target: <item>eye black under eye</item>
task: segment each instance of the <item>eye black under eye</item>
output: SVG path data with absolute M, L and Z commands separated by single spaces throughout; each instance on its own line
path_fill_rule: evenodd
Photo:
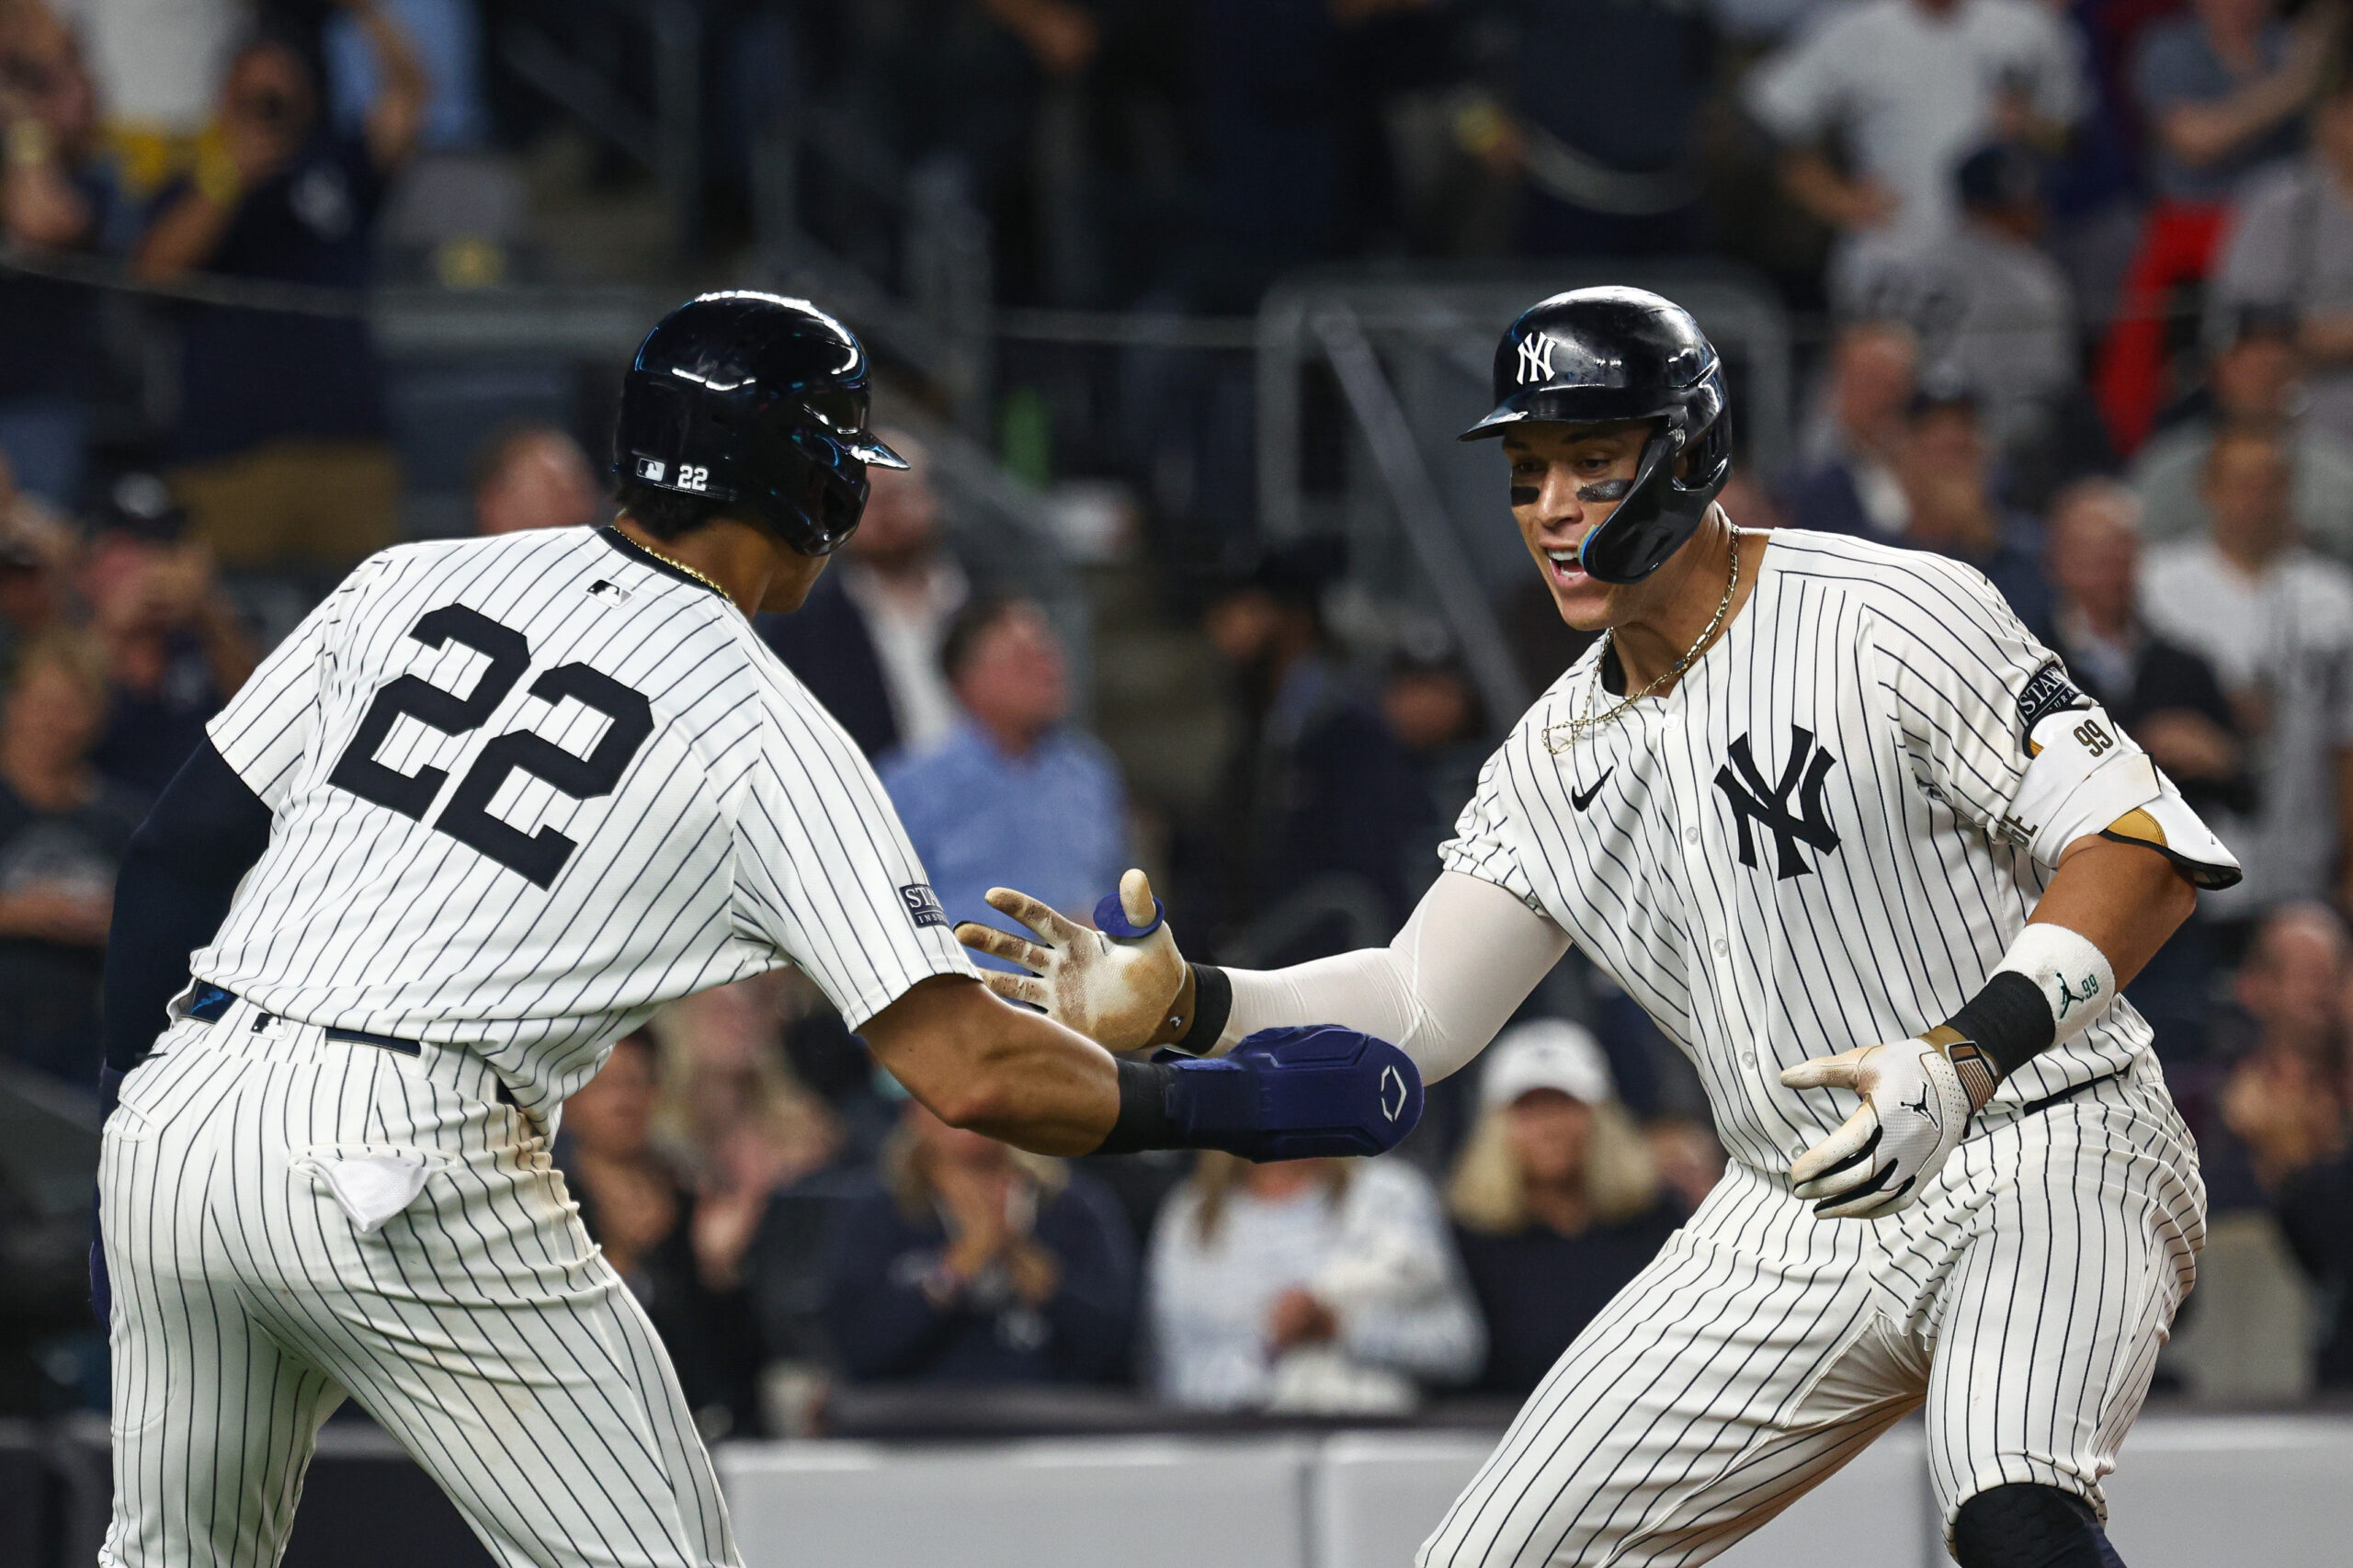
M 1578 500 L 1590 503 L 1621 501 L 1630 492 L 1633 483 L 1631 479 L 1616 478 L 1598 482 L 1580 487 L 1577 493 Z
M 1535 505 L 1540 494 L 1537 486 L 1515 484 L 1509 488 L 1509 502 L 1514 507 Z

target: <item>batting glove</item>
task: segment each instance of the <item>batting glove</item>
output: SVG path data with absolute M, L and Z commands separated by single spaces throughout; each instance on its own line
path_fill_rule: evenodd
M 953 933 L 963 945 L 1033 971 L 1029 975 L 984 971 L 982 981 L 999 995 L 1044 1009 L 1049 1017 L 1115 1052 L 1139 1051 L 1183 1033 L 1187 1022 L 1173 1013 L 1188 971 L 1143 871 L 1131 869 L 1123 875 L 1118 895 L 1105 899 L 1096 914 L 1100 931 L 1082 927 L 1027 893 L 1001 887 L 985 893 L 986 902 L 1029 929 L 1035 942 L 968 921 Z
M 1789 1170 L 1797 1197 L 1814 1201 L 1815 1212 L 1829 1218 L 1876 1218 L 1897 1212 L 1914 1201 L 1965 1136 L 1971 1119 L 1992 1093 L 1993 1079 L 1982 1070 L 1970 1075 L 1984 1085 L 1984 1095 L 1972 1093 L 1946 1047 L 1961 1041 L 1938 1042 L 1937 1036 L 1955 1033 L 1940 1027 L 1927 1036 L 1863 1047 L 1808 1061 L 1780 1073 L 1780 1083 L 1791 1088 L 1843 1088 L 1860 1094 L 1863 1103 L 1840 1127 L 1793 1162 Z

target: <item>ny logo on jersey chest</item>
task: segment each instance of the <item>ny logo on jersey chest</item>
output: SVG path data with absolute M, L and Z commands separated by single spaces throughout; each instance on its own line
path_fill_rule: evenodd
M 1823 811 L 1823 792 L 1826 778 L 1837 760 L 1803 727 L 1792 724 L 1790 751 L 1777 783 L 1768 787 L 1753 757 L 1749 735 L 1744 734 L 1727 746 L 1728 762 L 1720 767 L 1714 782 L 1725 794 L 1737 824 L 1740 864 L 1756 868 L 1755 829 L 1760 827 L 1772 834 L 1777 858 L 1776 880 L 1787 880 L 1810 874 L 1815 869 L 1799 850 L 1802 844 L 1824 853 L 1836 849 L 1840 841 Z M 1790 809 L 1793 796 L 1798 806 L 1794 815 Z

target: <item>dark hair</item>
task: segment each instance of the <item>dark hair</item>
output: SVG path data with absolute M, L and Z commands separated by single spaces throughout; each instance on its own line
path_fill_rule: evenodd
M 728 509 L 723 503 L 654 487 L 626 478 L 617 483 L 613 494 L 620 509 L 658 540 L 674 540 L 702 527 Z
M 1015 611 L 1037 608 L 1033 600 L 1000 592 L 988 592 L 974 596 L 954 616 L 942 641 L 939 661 L 941 670 L 951 683 L 969 661 L 982 637 Z

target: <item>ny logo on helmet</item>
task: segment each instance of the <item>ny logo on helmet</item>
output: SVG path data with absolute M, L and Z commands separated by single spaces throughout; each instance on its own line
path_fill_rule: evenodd
M 1555 346 L 1554 339 L 1539 331 L 1524 337 L 1518 346 L 1518 381 L 1520 385 L 1548 381 L 1553 377 L 1551 359 Z
M 1730 760 L 1720 768 L 1714 782 L 1724 793 L 1736 819 L 1740 863 L 1745 867 L 1756 867 L 1752 824 L 1760 824 L 1773 835 L 1777 858 L 1776 880 L 1787 880 L 1810 874 L 1815 869 L 1798 850 L 1801 843 L 1825 853 L 1836 849 L 1841 841 L 1824 812 L 1824 786 L 1837 759 L 1815 743 L 1813 733 L 1792 723 L 1792 748 L 1779 780 L 1768 789 L 1753 758 L 1748 734 L 1733 741 L 1726 750 Z M 1798 815 L 1790 812 L 1792 795 L 1798 796 Z

